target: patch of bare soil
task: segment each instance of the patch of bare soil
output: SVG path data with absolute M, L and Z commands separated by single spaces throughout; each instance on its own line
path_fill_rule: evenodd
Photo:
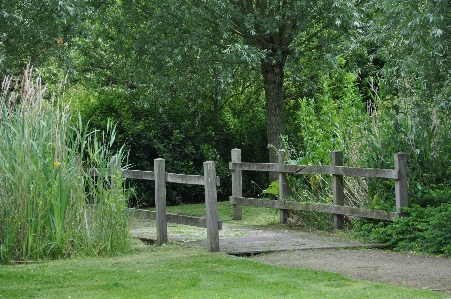
M 375 249 L 351 250 L 339 249 L 322 249 L 318 250 L 305 250 L 281 252 L 259 255 L 251 258 L 265 263 L 307 269 L 313 269 L 339 273 L 351 278 L 396 285 L 409 288 L 420 289 L 424 289 L 451 294 L 451 259 L 446 258 L 423 256 L 415 254 L 386 251 Z

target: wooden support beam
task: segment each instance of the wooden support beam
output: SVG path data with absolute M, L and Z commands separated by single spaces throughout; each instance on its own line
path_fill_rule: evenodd
M 242 195 L 242 173 L 241 169 L 237 168 L 238 169 L 232 169 L 232 196 L 239 197 L 243 196 Z M 242 209 L 241 205 L 232 204 L 233 212 L 233 220 L 242 220 Z M 241 163 L 241 150 L 239 149 L 232 149 L 231 153 L 231 157 L 232 163 Z
M 168 242 L 167 230 L 166 207 L 166 187 L 165 164 L 165 160 L 159 158 L 154 160 L 155 186 L 155 195 L 156 217 L 157 239 L 157 244 L 161 245 Z
M 205 197 L 206 208 L 207 230 L 207 241 L 208 247 L 210 252 L 219 252 L 219 243 L 218 220 L 217 193 L 216 184 L 216 177 L 215 162 L 212 161 L 208 161 L 203 163 L 204 169 L 204 175 Z
M 282 172 L 278 172 L 279 186 L 279 200 L 286 201 L 290 194 L 290 188 L 288 182 L 286 173 Z M 280 223 L 282 224 L 286 224 L 288 219 L 289 211 L 284 209 L 281 209 L 279 213 L 280 215 Z M 278 159 L 279 169 L 284 163 L 285 155 L 285 151 L 283 150 L 279 150 L 278 153 Z
M 166 213 L 166 218 L 168 223 L 172 223 L 193 226 L 198 227 L 207 228 L 207 221 L 205 217 L 201 217 L 175 214 L 171 213 Z M 135 218 L 150 220 L 156 220 L 156 211 L 141 209 L 128 208 L 127 210 L 130 215 Z M 218 220 L 217 226 L 218 230 L 222 230 L 222 221 Z
M 333 174 L 346 176 L 361 177 L 371 177 L 393 179 L 398 179 L 398 171 L 395 169 L 386 169 L 364 168 L 328 165 L 322 166 L 300 165 L 287 165 L 285 164 L 281 165 L 273 163 L 259 163 L 237 162 L 233 161 L 229 163 L 229 169 L 234 170 L 264 171 L 270 171 L 291 173 L 298 174 Z
M 363 208 L 346 206 L 341 206 L 330 204 L 312 203 L 288 201 L 283 202 L 283 201 L 258 198 L 245 198 L 243 197 L 239 198 L 230 196 L 229 199 L 232 204 L 238 204 L 244 206 L 250 206 L 272 208 L 276 209 L 299 210 L 316 212 L 333 213 L 331 214 L 351 215 L 361 217 L 384 220 L 392 220 L 395 218 L 399 218 L 400 213 L 396 212 L 387 212 Z
M 395 170 L 397 170 L 399 174 L 399 178 L 395 180 L 395 190 L 396 208 L 399 213 L 402 207 L 408 207 L 408 176 L 407 159 L 407 155 L 404 153 L 397 153 L 394 158 Z
M 332 183 L 333 203 L 334 205 L 343 206 L 344 204 L 344 182 L 343 175 L 338 175 L 334 174 L 332 177 Z M 332 166 L 343 166 L 343 153 L 340 151 L 332 151 Z M 334 214 L 334 225 L 335 229 L 343 229 L 344 225 L 344 216 L 340 214 Z

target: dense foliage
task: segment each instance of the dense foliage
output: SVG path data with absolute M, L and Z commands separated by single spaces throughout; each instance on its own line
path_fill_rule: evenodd
M 331 150 L 340 149 L 345 153 L 345 165 L 385 168 L 393 168 L 393 154 L 406 151 L 409 165 L 409 209 L 405 211 L 408 217 L 389 223 L 350 219 L 350 227 L 375 241 L 384 242 L 395 248 L 404 249 L 416 243 L 416 250 L 450 255 L 448 244 L 424 245 L 441 231 L 449 213 L 451 183 L 450 72 L 450 42 L 451 8 L 446 0 L 324 1 L 198 1 L 148 1 L 134 0 L 112 1 L 28 1 L 8 0 L 1 3 L 0 22 L 8 25 L 0 27 L 0 77 L 19 72 L 29 60 L 37 67 L 45 81 L 55 88 L 61 78 L 67 75 L 68 87 L 65 100 L 70 103 L 71 113 L 79 113 L 96 128 L 101 129 L 110 121 L 117 123 L 115 150 L 125 144 L 130 153 L 129 161 L 133 169 L 152 170 L 154 158 L 165 158 L 168 171 L 192 174 L 202 173 L 202 162 L 215 159 L 221 179 L 220 198 L 226 199 L 230 192 L 229 164 L 231 148 L 242 148 L 243 161 L 257 162 L 274 161 L 273 150 L 286 147 L 290 164 L 329 164 Z M 378 179 L 361 180 L 347 180 L 347 202 L 387 210 L 394 210 L 393 182 Z M 290 177 L 293 199 L 330 202 L 329 179 L 320 175 L 298 179 Z M 168 186 L 168 199 L 171 204 L 202 201 L 202 189 L 190 186 Z M 152 186 L 147 182 L 131 181 L 132 204 L 146 206 L 153 204 Z M 268 184 L 268 175 L 251 174 L 244 177 L 245 195 L 258 195 Z M 326 224 L 330 219 L 317 215 Z
M 40 79 L 32 75 L 32 69 L 27 69 L 20 83 L 7 76 L 0 94 L 0 263 L 19 260 L 33 260 L 90 255 L 105 255 L 125 251 L 129 249 L 128 228 L 129 218 L 126 214 L 127 198 L 123 188 L 122 169 L 120 165 L 126 157 L 124 150 L 114 152 L 111 148 L 115 134 L 113 126 L 109 123 L 105 132 L 88 131 L 79 118 L 76 128 L 71 125 L 68 106 L 57 102 L 57 97 L 48 94 Z M 97 176 L 92 176 L 91 169 L 99 169 Z

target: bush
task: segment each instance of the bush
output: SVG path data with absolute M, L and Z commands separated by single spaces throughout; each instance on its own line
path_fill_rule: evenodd
M 127 202 L 123 187 L 120 164 L 125 158 L 125 153 L 121 150 L 113 154 L 111 149 L 115 136 L 114 127 L 109 123 L 106 132 L 89 131 L 78 118 L 78 127 L 71 127 L 68 106 L 57 102 L 55 96 L 49 96 L 39 78 L 34 79 L 30 67 L 18 82 L 9 77 L 3 83 L 0 98 L 0 250 L 0 262 L 7 262 L 13 260 L 36 260 L 44 258 L 57 258 L 81 255 L 103 255 L 127 250 L 129 245 L 128 234 L 128 218 L 125 212 Z M 85 169 L 98 168 L 98 173 L 95 177 Z
M 380 84 L 378 92 L 374 94 L 378 110 L 372 115 L 373 121 L 365 128 L 367 139 L 366 143 L 360 148 L 360 154 L 368 167 L 385 168 L 392 168 L 394 152 L 406 152 L 408 160 L 409 208 L 404 210 L 406 216 L 391 223 L 372 221 L 361 219 L 355 222 L 355 234 L 383 243 L 396 250 L 410 250 L 426 253 L 450 256 L 451 241 L 449 227 L 451 188 L 451 155 L 449 142 L 451 134 L 449 118 L 450 108 L 446 103 L 439 104 L 419 98 L 414 91 L 398 96 L 394 96 L 386 93 L 384 86 Z M 394 185 L 393 181 L 368 180 L 368 194 L 371 199 L 370 206 L 386 208 L 394 205 Z
M 368 118 L 365 112 L 365 108 L 356 85 L 357 78 L 354 74 L 341 70 L 333 76 L 322 78 L 321 93 L 312 98 L 306 98 L 299 100 L 299 110 L 295 122 L 302 137 L 301 145 L 293 146 L 292 141 L 285 137 L 285 149 L 287 153 L 287 163 L 299 165 L 330 165 L 332 161 L 330 153 L 334 150 L 342 150 L 344 154 L 345 165 L 354 166 L 358 165 L 357 149 L 363 142 L 364 135 L 361 129 L 362 125 Z M 332 203 L 331 175 L 290 175 L 289 179 L 291 198 L 296 201 L 305 202 Z M 327 229 L 333 229 L 333 216 L 328 214 L 297 211 L 291 214 L 291 225 L 304 228 Z M 366 193 L 362 191 L 361 180 L 353 178 L 346 178 L 346 203 L 350 205 L 361 205 Z M 335 83 L 337 80 L 342 83 L 338 87 Z
M 368 241 L 382 243 L 394 250 L 401 251 L 412 251 L 430 254 L 441 255 L 451 257 L 451 227 L 449 224 L 451 220 L 451 203 L 444 203 L 437 207 L 421 207 L 417 205 L 413 205 L 413 207 L 402 209 L 406 217 L 396 219 L 392 222 L 379 222 L 361 219 L 355 223 L 355 235 Z
M 76 93 L 78 102 L 72 102 L 72 107 L 81 109 L 82 119 L 90 119 L 90 124 L 95 128 L 103 128 L 110 118 L 117 124 L 117 144 L 125 144 L 129 154 L 130 168 L 142 170 L 153 170 L 154 159 L 159 158 L 166 159 L 166 172 L 194 175 L 203 175 L 203 161 L 216 161 L 216 174 L 221 177 L 221 185 L 218 189 L 219 200 L 227 199 L 231 192 L 231 176 L 228 165 L 232 148 L 242 148 L 242 161 L 261 162 L 267 161 L 268 155 L 265 131 L 266 125 L 262 108 L 257 105 L 249 113 L 247 101 L 231 100 L 214 116 L 207 100 L 193 102 L 189 99 L 151 99 L 147 91 L 138 87 L 133 90 L 126 87 L 115 86 L 96 90 L 94 95 L 79 87 Z M 204 190 L 202 186 L 179 184 L 167 184 L 167 205 L 183 204 L 204 202 Z M 131 204 L 135 206 L 154 207 L 154 191 L 153 182 L 138 180 L 126 180 L 132 190 Z M 251 186 L 250 180 L 262 186 L 267 182 L 267 174 L 253 173 L 243 175 L 244 186 Z

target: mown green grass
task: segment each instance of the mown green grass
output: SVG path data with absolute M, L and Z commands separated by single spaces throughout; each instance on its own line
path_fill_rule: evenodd
M 100 298 L 247 298 L 410 298 L 447 298 L 443 294 L 422 290 L 412 290 L 391 286 L 349 279 L 341 275 L 318 271 L 289 268 L 269 265 L 248 259 L 229 256 L 222 253 L 211 254 L 202 249 L 170 244 L 162 247 L 144 246 L 130 254 L 112 258 L 90 258 L 71 260 L 50 261 L 38 264 L 18 265 L 0 265 L 0 298 Z

